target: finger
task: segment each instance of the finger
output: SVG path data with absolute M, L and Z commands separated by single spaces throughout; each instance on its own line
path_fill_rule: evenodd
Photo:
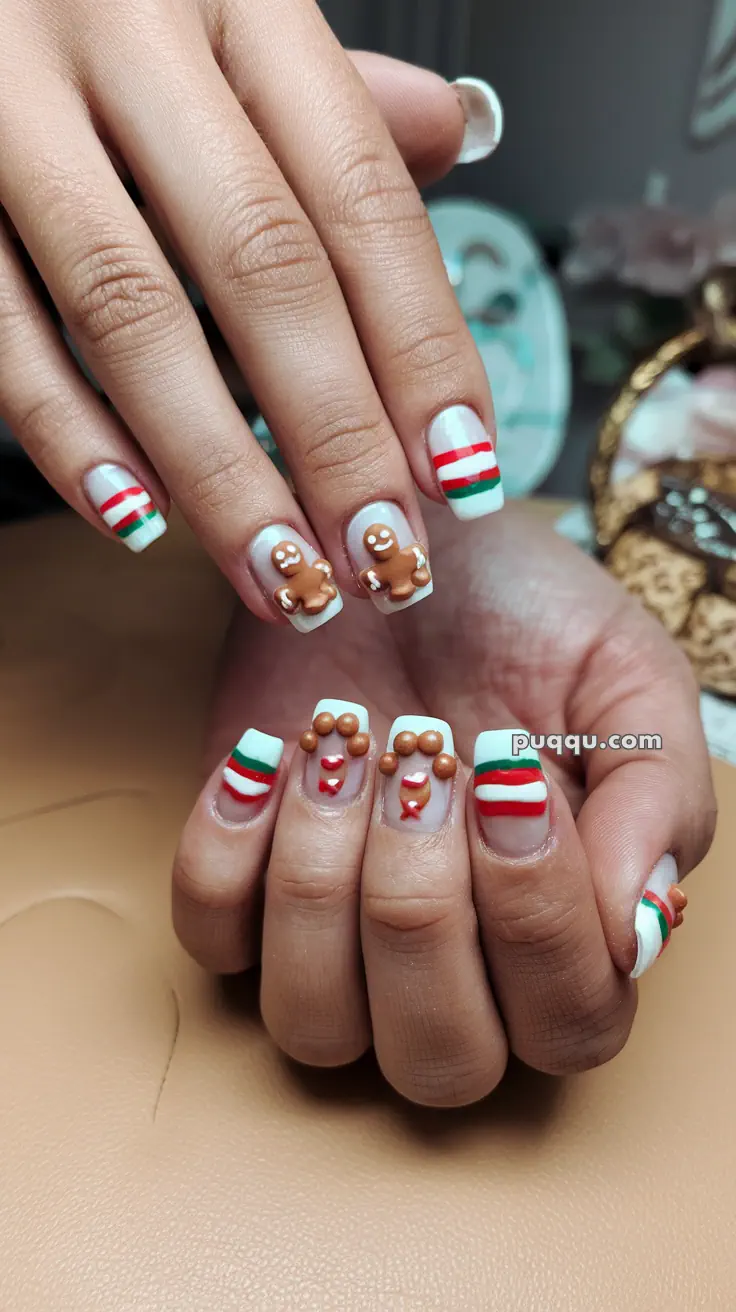
M 372 800 L 375 755 L 371 747 L 367 710 L 359 705 L 327 698 L 317 704 L 310 727 L 303 733 L 282 801 L 267 874 L 262 957 L 261 1012 L 270 1034 L 283 1051 L 298 1061 L 319 1066 L 338 1066 L 355 1060 L 370 1046 L 370 1025 L 361 958 L 358 915 L 360 875 Z
M 174 927 L 185 949 L 205 968 L 217 973 L 234 973 L 251 967 L 260 957 L 263 878 L 286 774 L 281 768 L 284 740 L 250 727 L 207 782 L 183 831 L 174 862 L 172 896 Z
M 587 861 L 568 803 L 561 788 L 546 778 L 538 753 L 528 746 L 529 736 L 510 729 L 483 731 L 476 740 L 473 789 L 469 791 L 468 816 L 474 900 L 495 996 L 503 1015 L 511 1048 L 528 1065 L 554 1075 L 589 1069 L 610 1059 L 625 1045 L 636 1004 L 631 987 L 615 968 L 606 943 Z
M 126 193 L 94 133 L 88 117 L 68 86 L 45 85 L 44 111 L 54 108 L 53 117 L 20 115 L 17 106 L 4 103 L 5 147 L 0 153 L 0 194 L 85 360 L 137 440 L 151 458 L 173 498 L 247 605 L 264 619 L 286 614 L 298 628 L 315 627 L 339 611 L 341 602 L 328 565 L 324 579 L 313 568 L 322 555 L 289 490 L 247 428 L 213 361 L 194 311 L 146 225 Z M 291 586 L 287 605 L 281 605 L 285 573 L 270 559 L 273 549 L 288 540 L 302 551 L 300 585 Z M 85 467 L 74 467 L 64 457 L 67 482 L 80 481 Z M 33 188 L 27 187 L 26 155 L 35 154 Z M 126 514 L 140 508 L 129 501 Z
M 588 795 L 578 819 L 579 830 L 592 870 L 607 937 L 617 966 L 637 978 L 651 966 L 670 941 L 671 930 L 681 923 L 685 897 L 678 884 L 706 855 L 714 833 L 716 808 L 707 749 L 700 719 L 698 691 L 690 668 L 663 629 L 636 604 L 629 600 L 591 655 L 570 711 L 574 731 L 595 736 L 600 745 L 586 756 Z M 611 669 L 617 674 L 611 687 Z
M 269 5 L 244 8 L 227 30 L 227 76 L 315 227 L 335 269 L 381 398 L 405 449 L 418 484 L 426 494 L 439 500 L 441 491 L 459 518 L 475 518 L 501 507 L 503 494 L 492 445 L 494 425 L 490 391 L 485 371 L 449 280 L 426 210 L 372 98 L 316 7 L 306 7 L 298 0 L 275 0 Z M 286 85 L 287 71 L 299 59 L 302 72 L 297 82 Z M 277 48 L 269 35 L 276 21 L 283 36 Z M 464 87 L 466 103 L 470 102 L 470 86 Z
M 457 164 L 474 162 L 491 154 L 498 144 L 503 129 L 503 112 L 498 98 L 489 86 L 472 79 L 463 79 L 451 85 L 434 72 L 376 53 L 351 50 L 349 56 L 368 88 L 416 185 L 423 187 L 440 180 Z
M 330 261 L 315 231 L 260 137 L 240 109 L 211 55 L 182 44 L 181 33 L 172 30 L 169 37 L 182 56 L 152 72 L 140 62 L 137 40 L 130 50 L 123 39 L 115 60 L 126 68 L 126 92 L 123 98 L 119 75 L 102 65 L 95 76 L 105 87 L 104 113 L 134 173 L 162 217 L 251 386 L 290 468 L 301 501 L 343 585 L 361 594 L 358 576 L 364 563 L 346 555 L 347 526 L 360 514 L 368 524 L 389 522 L 403 550 L 416 546 L 426 558 L 426 540 L 410 470 L 375 386 Z M 396 601 L 420 601 L 427 580 Z M 181 114 L 181 87 L 184 79 L 189 95 L 187 114 Z M 128 113 L 128 97 L 133 93 L 138 110 L 134 117 Z M 193 172 L 201 185 L 190 186 Z
M 486 977 L 472 904 L 467 844 L 463 823 L 463 780 L 457 769 L 451 728 L 444 721 L 406 715 L 395 721 L 389 734 L 388 751 L 379 761 L 383 792 L 376 804 L 363 864 L 361 932 L 375 1050 L 386 1079 L 404 1096 L 416 1102 L 433 1106 L 465 1105 L 484 1097 L 499 1081 L 506 1065 L 507 1045 Z
M 145 457 L 80 372 L 26 278 L 12 240 L 0 224 L 0 414 L 45 477 L 78 513 L 98 528 L 114 532 L 132 551 L 140 552 L 165 532 L 168 498 L 160 480 Z

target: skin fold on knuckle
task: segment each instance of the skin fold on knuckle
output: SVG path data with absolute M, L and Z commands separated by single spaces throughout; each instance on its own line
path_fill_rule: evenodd
M 239 508 L 248 505 L 252 497 L 254 479 L 245 450 L 245 438 L 242 446 L 230 438 L 212 434 L 208 437 L 203 435 L 198 445 L 193 465 L 186 471 L 186 510 L 188 516 L 193 516 L 201 528 L 215 532 L 224 530 L 227 513 L 232 509 L 239 520 Z
M 471 345 L 462 326 L 434 327 L 428 330 L 418 324 L 411 324 L 403 328 L 403 340 L 393 353 L 389 367 L 396 387 L 403 388 L 417 388 L 425 390 L 429 403 L 436 396 L 439 400 L 427 407 L 432 410 L 441 409 L 466 393 L 464 380 L 467 376 L 469 362 L 473 359 L 469 349 Z
M 369 147 L 363 149 L 351 147 L 345 153 L 345 158 L 333 170 L 326 221 L 329 230 L 337 240 L 354 242 L 364 238 L 369 241 L 373 252 L 384 249 L 394 262 L 396 243 L 418 249 L 434 244 L 433 232 L 426 209 L 417 190 L 408 174 L 389 156 Z
M 546 890 L 519 890 L 513 900 L 488 908 L 488 920 L 493 926 L 493 937 L 507 949 L 513 952 L 515 958 L 531 956 L 535 960 L 564 959 L 573 955 L 581 936 L 578 909 L 568 901 L 555 901 Z
M 355 900 L 357 924 L 357 897 L 358 883 L 355 870 L 336 861 L 301 861 L 297 870 L 292 862 L 287 862 L 272 858 L 268 872 L 268 901 L 282 910 L 296 911 L 316 929 L 324 928 L 334 919 L 340 919 L 345 908 Z
M 390 449 L 388 427 L 384 417 L 380 415 L 373 417 L 367 405 L 361 415 L 353 400 L 344 408 L 333 402 L 326 404 L 323 400 L 321 411 L 318 404 L 304 424 L 294 429 L 293 441 L 299 451 L 304 474 L 315 482 L 323 476 L 329 476 L 330 482 L 337 491 L 341 491 L 343 483 L 357 496 L 359 489 L 356 485 L 358 473 L 362 483 L 378 488 L 383 485 Z
M 433 951 L 450 943 L 465 932 L 469 917 L 463 916 L 456 894 L 388 894 L 363 892 L 362 917 L 364 927 L 378 941 L 392 952 L 404 956 Z
M 145 252 L 131 245 L 102 245 L 90 250 L 78 260 L 68 275 L 64 316 L 73 335 L 96 354 L 107 357 L 122 358 L 176 337 L 186 323 L 187 311 L 184 293 L 173 274 L 169 278 L 161 271 L 154 268 Z
M 314 308 L 324 300 L 332 285 L 332 272 L 328 257 L 308 220 L 296 213 L 283 197 L 274 194 L 232 203 L 220 214 L 214 247 L 217 252 L 215 268 L 233 304 L 271 316 L 282 316 L 286 309 L 303 307 Z

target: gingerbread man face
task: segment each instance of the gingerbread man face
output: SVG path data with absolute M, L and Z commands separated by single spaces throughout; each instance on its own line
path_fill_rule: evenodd
M 384 754 L 379 761 L 379 770 L 384 776 L 391 777 L 402 771 L 399 784 L 398 797 L 401 821 L 413 820 L 417 822 L 430 801 L 432 794 L 432 775 L 439 781 L 448 781 L 454 778 L 457 770 L 457 762 L 454 756 L 444 752 L 444 737 L 439 730 L 427 729 L 420 733 L 404 730 L 396 734 L 393 741 L 393 750 Z
M 376 523 L 368 526 L 363 536 L 363 544 L 376 563 L 360 572 L 360 580 L 370 592 L 385 592 L 391 602 L 404 602 L 411 598 L 418 589 L 426 586 L 432 581 L 424 548 L 418 542 L 400 548 L 395 532 L 386 524 Z
M 311 727 L 301 735 L 300 746 L 308 756 L 305 780 L 307 791 L 322 802 L 339 797 L 343 802 L 352 799 L 360 789 L 364 775 L 365 759 L 370 747 L 370 736 L 367 731 L 368 719 L 364 708 L 357 706 L 353 709 L 351 704 L 326 700 L 317 705 Z
M 274 546 L 271 553 L 272 565 L 289 581 L 274 592 L 274 600 L 284 613 L 293 614 L 301 609 L 307 615 L 319 615 L 337 595 L 337 589 L 331 581 L 333 573 L 332 567 L 328 561 L 319 558 L 309 565 L 300 547 L 292 541 L 284 540 Z

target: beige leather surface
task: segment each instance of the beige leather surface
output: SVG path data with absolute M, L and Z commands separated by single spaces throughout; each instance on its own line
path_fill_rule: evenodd
M 196 787 L 198 747 L 213 664 L 230 605 L 226 589 L 181 527 L 139 560 L 67 516 L 0 532 L 0 1312 L 523 1312 L 733 1312 L 736 1307 L 736 1047 L 734 961 L 736 770 L 715 766 L 723 816 L 714 852 L 690 886 L 687 927 L 643 985 L 636 1031 L 624 1055 L 608 1068 L 560 1083 L 516 1067 L 496 1095 L 472 1111 L 432 1113 L 410 1108 L 385 1089 L 371 1059 L 344 1073 L 308 1073 L 284 1062 L 262 1032 L 253 980 L 219 986 L 186 959 L 169 925 L 169 867 L 178 832 Z

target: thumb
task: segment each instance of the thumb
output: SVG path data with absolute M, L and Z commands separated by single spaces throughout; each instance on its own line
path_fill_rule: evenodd
M 350 57 L 374 98 L 405 162 L 418 186 L 425 186 L 442 178 L 458 163 L 480 160 L 494 151 L 500 142 L 503 128 L 503 111 L 497 95 L 487 84 L 475 79 L 463 79 L 451 85 L 436 73 L 376 53 L 352 51 Z

